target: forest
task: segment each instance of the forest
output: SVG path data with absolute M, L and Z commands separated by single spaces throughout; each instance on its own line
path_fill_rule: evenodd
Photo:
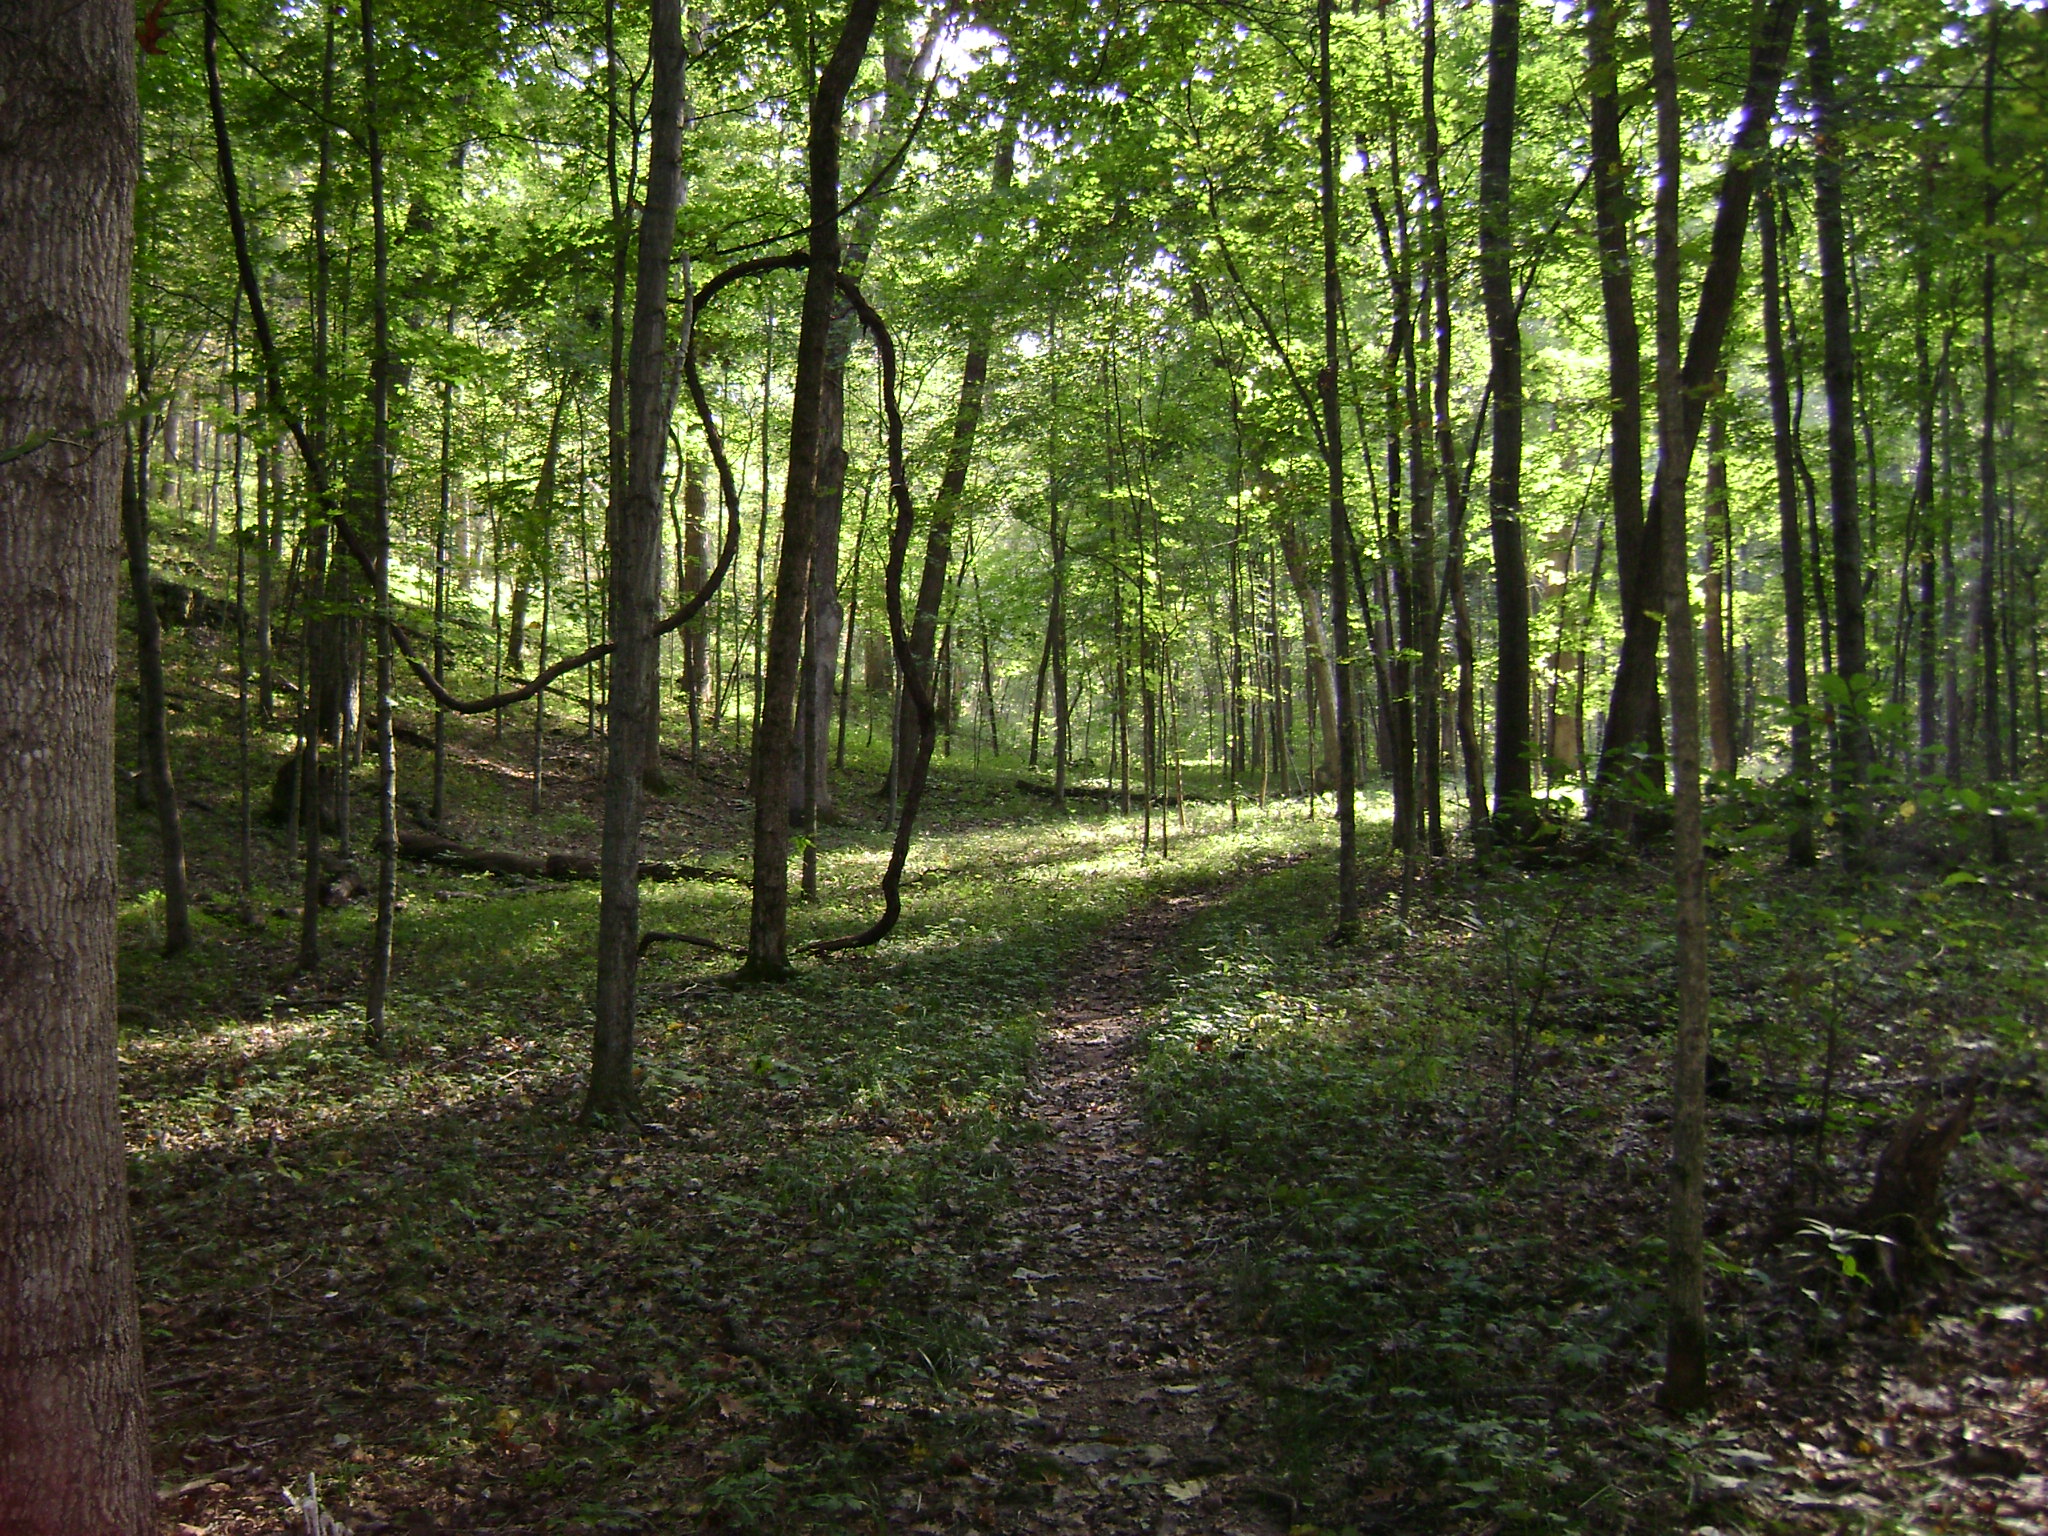
M 0 0 L 0 1532 L 7 1536 L 685 1532 L 1174 1534 L 2048 1532 L 2048 747 L 2038 583 L 2048 556 L 2048 21 L 2008 0 L 829 0 L 64 0 Z

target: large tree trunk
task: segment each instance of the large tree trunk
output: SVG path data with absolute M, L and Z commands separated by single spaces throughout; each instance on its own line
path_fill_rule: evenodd
M 653 632 L 658 604 L 662 482 L 667 436 L 668 285 L 681 189 L 680 148 L 685 60 L 680 0 L 652 0 L 649 43 L 653 72 L 648 175 L 641 222 L 627 387 L 627 467 L 623 498 L 614 498 L 609 521 L 611 654 L 609 676 L 593 1062 L 583 1112 L 586 1119 L 632 1117 L 636 1107 L 632 1062 L 636 1006 L 641 822 L 651 689 L 660 644 Z
M 1821 275 L 1822 361 L 1827 413 L 1828 476 L 1835 628 L 1835 665 L 1850 699 L 1837 707 L 1836 751 L 1832 777 L 1838 798 L 1836 826 L 1846 859 L 1861 859 L 1866 828 L 1860 801 L 1870 774 L 1872 751 L 1868 713 L 1871 703 L 1866 653 L 1862 526 L 1859 520 L 1854 409 L 1856 358 L 1841 195 L 1840 111 L 1836 101 L 1833 50 L 1835 0 L 1806 0 L 1807 88 L 1813 117 L 1815 229 Z
M 796 706 L 813 549 L 827 351 L 838 297 L 840 152 L 845 102 L 867 50 L 880 0 L 853 0 L 812 98 L 807 152 L 809 228 L 808 258 L 796 357 L 782 531 L 754 751 L 753 784 L 755 798 L 753 892 L 745 976 L 760 981 L 787 977 L 788 857 L 791 839 L 790 794 Z
M 127 384 L 131 219 L 138 136 L 132 6 L 84 0 L 80 4 L 13 6 L 0 62 L 6 129 L 0 160 L 0 445 L 34 447 L 0 466 L 0 656 L 0 958 L 0 1528 L 13 1536 L 143 1536 L 157 1529 L 147 1447 L 117 1081 L 115 1006 L 114 700 L 121 461 L 116 423 Z
M 1758 207 L 1763 327 L 1779 521 L 1781 570 L 1786 624 L 1786 689 L 1790 721 L 1790 762 L 1786 779 L 1791 791 L 1787 857 L 1794 866 L 1812 865 L 1816 854 L 1810 795 L 1813 770 L 1812 732 L 1809 700 L 1804 566 L 1790 390 L 1781 309 L 1782 296 L 1778 197 L 1768 188 Z
M 145 788 L 156 813 L 160 836 L 165 928 L 164 954 L 177 955 L 190 947 L 192 937 L 181 817 L 170 756 L 159 616 L 155 606 L 149 553 L 148 452 L 151 434 L 145 418 L 141 432 L 129 434 L 122 475 L 122 523 L 135 617 L 138 672 L 138 728 Z M 138 378 L 138 391 L 147 394 L 147 378 Z
M 1487 323 L 1493 392 L 1489 501 L 1496 589 L 1497 643 L 1493 832 L 1506 842 L 1528 837 L 1535 820 L 1532 784 L 1528 575 L 1521 518 L 1523 423 L 1522 345 L 1511 268 L 1513 242 L 1511 180 L 1520 39 L 1520 0 L 1493 0 L 1479 168 L 1479 271 Z

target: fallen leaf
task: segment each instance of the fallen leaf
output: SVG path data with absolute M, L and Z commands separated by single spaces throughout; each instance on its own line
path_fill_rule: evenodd
M 1099 1442 L 1077 1442 L 1059 1446 L 1054 1451 L 1054 1455 L 1075 1465 L 1094 1465 L 1113 1460 L 1120 1452 L 1119 1448 Z
M 718 1393 L 716 1399 L 721 1415 L 737 1422 L 746 1422 L 759 1417 L 759 1410 L 749 1401 L 730 1393 Z
M 1169 1482 L 1164 1485 L 1164 1491 L 1174 1501 L 1183 1503 L 1192 1502 L 1201 1497 L 1208 1487 L 1206 1479 L 1195 1478 L 1183 1481 Z

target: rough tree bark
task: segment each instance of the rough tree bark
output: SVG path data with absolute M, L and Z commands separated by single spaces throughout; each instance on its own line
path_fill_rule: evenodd
M 585 1119 L 630 1118 L 637 1108 L 632 1069 L 639 931 L 638 877 L 651 681 L 658 655 L 657 617 L 662 478 L 666 446 L 668 286 L 681 188 L 680 149 L 685 60 L 680 0 L 652 0 L 649 43 L 653 69 L 649 161 L 640 232 L 626 392 L 627 436 L 625 495 L 613 501 L 609 530 L 611 635 L 593 1059 L 583 1110 Z
M 0 354 L 0 628 L 0 880 L 0 1529 L 14 1536 L 143 1536 L 157 1528 L 148 1459 L 117 1080 L 115 1006 L 114 698 L 122 406 L 129 366 L 128 297 L 138 135 L 132 6 L 99 0 L 68 4 L 13 4 L 0 30 Z

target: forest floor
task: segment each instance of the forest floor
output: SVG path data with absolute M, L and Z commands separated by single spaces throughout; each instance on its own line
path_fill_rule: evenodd
M 1722 806 L 1715 849 L 1717 1090 L 1710 1194 L 1717 1407 L 1686 1422 L 1656 1412 L 1669 991 L 1668 886 L 1654 858 L 1438 870 L 1405 910 L 1381 872 L 1358 943 L 1330 948 L 1327 816 L 1199 803 L 1143 858 L 1134 821 L 1101 807 L 1058 817 L 1002 767 L 943 762 L 897 940 L 811 968 L 788 988 L 731 989 L 697 953 L 657 950 L 644 969 L 640 1127 L 579 1128 L 595 887 L 406 866 L 394 1028 L 381 1051 L 364 1043 L 355 974 L 368 923 L 360 901 L 326 913 L 327 966 L 301 976 L 287 851 L 259 828 L 254 923 L 236 910 L 234 740 L 217 676 L 181 674 L 180 765 L 203 913 L 197 952 L 163 961 L 149 820 L 124 806 L 123 1054 L 146 1340 L 165 1531 L 235 1536 L 299 1529 L 280 1495 L 309 1489 L 353 1532 L 1239 1532 L 2048 1531 L 2048 1107 L 2042 1091 L 2048 988 L 2040 849 L 1997 867 L 1972 857 L 1967 806 L 1895 817 L 1876 877 L 1783 873 L 1740 805 Z M 1976 1119 L 1949 1172 L 1953 1265 L 1903 1306 L 1884 1306 L 1839 1216 L 1784 1242 L 1786 1209 L 1852 1206 L 1892 1126 L 1920 1102 L 1955 1102 L 1963 1073 L 1978 1078 Z M 470 843 L 535 851 L 594 847 L 595 754 L 573 729 L 549 741 L 544 812 L 529 814 L 523 737 L 459 730 L 450 823 Z M 733 867 L 746 826 L 738 761 L 711 751 L 653 809 L 650 855 Z M 878 765 L 857 753 L 802 933 L 834 931 L 865 914 L 885 846 L 862 797 Z M 745 889 L 701 880 L 647 887 L 649 926 L 739 932 Z M 405 795 L 422 792 L 424 754 L 405 751 Z

